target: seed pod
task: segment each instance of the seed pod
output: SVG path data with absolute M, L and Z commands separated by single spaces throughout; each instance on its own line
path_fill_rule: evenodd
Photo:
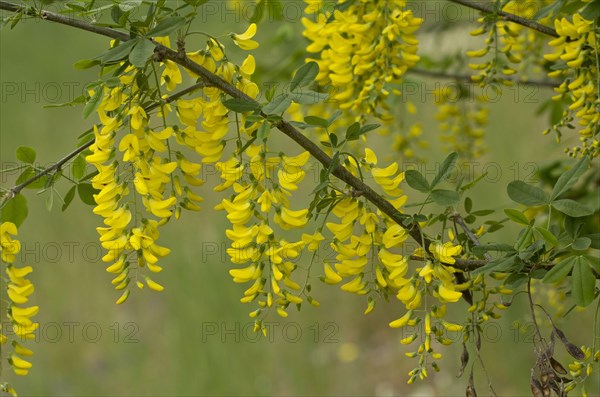
M 461 365 L 458 376 L 459 377 L 463 376 L 464 370 L 469 361 L 469 353 L 466 345 L 463 341 L 463 350 L 461 356 Z
M 466 397 L 477 397 L 476 388 L 475 390 L 473 375 L 473 370 L 471 370 L 468 384 L 466 390 Z
M 567 372 L 565 368 L 556 360 L 552 357 L 550 357 L 550 363 L 554 371 L 558 374 L 563 375 L 567 375 Z
M 533 377 L 533 370 L 532 372 L 532 376 L 530 381 L 530 385 L 532 393 L 534 397 L 544 397 L 544 393 L 543 392 L 542 387 L 539 381 Z

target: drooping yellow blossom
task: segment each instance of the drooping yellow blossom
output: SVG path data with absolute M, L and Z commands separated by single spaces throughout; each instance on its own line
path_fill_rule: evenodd
M 387 86 L 399 82 L 408 69 L 416 64 L 420 58 L 417 54 L 418 42 L 414 35 L 422 23 L 422 19 L 415 17 L 403 0 L 385 1 L 365 0 L 353 3 L 343 9 L 337 9 L 328 15 L 321 7 L 321 3 L 310 0 L 306 11 L 315 13 L 314 18 L 303 18 L 304 34 L 311 42 L 306 51 L 314 54 L 320 69 L 317 81 L 322 86 L 332 85 L 336 89 L 332 96 L 341 109 L 352 109 L 361 114 L 372 114 L 383 119 L 387 119 L 387 106 L 384 102 L 390 93 Z
M 244 33 L 238 34 L 232 33 L 231 36 L 235 44 L 239 47 L 244 50 L 251 50 L 255 49 L 259 47 L 259 43 L 251 39 L 257 34 L 257 25 L 253 22 Z
M 589 155 L 595 158 L 600 152 L 600 87 L 597 82 L 600 81 L 600 73 L 597 60 L 600 55 L 600 26 L 592 21 L 588 21 L 578 14 L 574 14 L 571 20 L 564 18 L 554 20 L 555 28 L 559 36 L 548 44 L 555 48 L 555 53 L 545 55 L 545 59 L 554 63 L 553 71 L 548 74 L 551 78 L 562 78 L 563 82 L 554 90 L 559 94 L 552 98 L 558 100 L 567 99 L 570 105 L 560 122 L 544 133 L 554 131 L 560 140 L 562 129 L 573 124 L 572 120 L 576 118 L 576 123 L 579 127 L 579 134 L 580 146 L 564 150 L 572 156 Z
M 34 355 L 31 350 L 22 345 L 23 341 L 35 339 L 35 332 L 40 324 L 31 320 L 39 311 L 39 306 L 32 306 L 29 302 L 30 297 L 35 290 L 34 286 L 27 277 L 33 270 L 31 266 L 18 267 L 14 264 L 21 249 L 20 241 L 14 238 L 18 231 L 16 225 L 11 222 L 2 222 L 0 226 L 0 255 L 1 261 L 5 266 L 5 271 L 8 277 L 7 290 L 7 295 L 10 301 L 5 313 L 12 325 L 12 336 L 6 336 L 0 326 L 0 344 L 4 345 L 8 342 L 9 338 L 13 338 L 12 344 L 13 350 L 8 360 L 15 374 L 21 376 L 27 375 L 33 364 L 23 357 Z
M 429 247 L 429 251 L 433 254 L 436 259 L 445 264 L 453 264 L 457 261 L 452 257 L 459 255 L 462 251 L 462 246 L 458 245 L 453 245 L 450 241 L 443 244 L 437 242 L 432 242 Z

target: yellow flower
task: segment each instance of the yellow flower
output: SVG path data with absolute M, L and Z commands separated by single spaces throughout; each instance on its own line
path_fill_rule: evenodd
M 405 241 L 408 237 L 408 232 L 403 228 L 399 225 L 395 224 L 390 227 L 386 231 L 383 236 L 383 242 L 384 246 L 388 249 L 393 247 Z
M 433 254 L 436 259 L 445 264 L 453 264 L 457 261 L 452 257 L 459 255 L 462 251 L 462 246 L 458 245 L 454 246 L 451 242 L 447 242 L 443 244 L 436 242 L 432 242 L 429 247 L 429 251 Z
M 178 66 L 173 61 L 167 60 L 165 62 L 165 68 L 162 74 L 161 79 L 161 84 L 166 84 L 168 91 L 173 91 L 177 85 L 182 83 L 182 76 Z
M 258 48 L 259 44 L 255 41 L 251 39 L 256 35 L 257 29 L 257 25 L 253 22 L 244 33 L 238 34 L 232 33 L 231 36 L 235 44 L 239 47 L 244 50 L 252 50 Z
M 438 291 L 439 296 L 441 301 L 446 302 L 456 302 L 462 297 L 462 293 L 455 290 L 453 284 L 440 284 Z
M 12 263 L 15 261 L 16 255 L 20 252 L 21 246 L 19 241 L 12 238 L 11 235 L 16 236 L 17 234 L 17 228 L 15 224 L 11 222 L 5 222 L 0 225 L 0 250 L 2 262 L 3 261 L 7 263 Z

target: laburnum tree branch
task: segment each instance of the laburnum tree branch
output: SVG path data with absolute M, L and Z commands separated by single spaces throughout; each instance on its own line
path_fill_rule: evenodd
M 381 211 L 397 223 L 404 226 L 403 221 L 411 216 L 399 212 L 391 203 L 341 165 L 332 165 L 333 159 L 291 124 L 284 120 L 274 124 L 275 127 L 293 140 L 308 152 L 327 169 L 332 168 L 332 174 L 358 191 Z M 185 53 L 175 51 L 154 41 L 155 47 L 155 53 L 164 59 L 170 60 L 200 76 L 206 84 L 216 88 L 230 96 L 260 106 L 258 102 L 218 76 L 188 58 Z M 0 9 L 22 13 L 27 15 L 62 24 L 123 41 L 127 41 L 132 38 L 127 34 L 111 28 L 96 26 L 86 22 L 44 10 L 40 11 L 0 0 Z M 415 241 L 420 244 L 424 242 L 427 247 L 431 241 L 423 235 L 418 224 L 413 222 L 408 228 L 408 232 Z
M 478 10 L 486 14 L 497 15 L 505 20 L 521 25 L 544 34 L 557 38 L 559 36 L 555 29 L 541 24 L 533 20 L 527 19 L 511 13 L 506 12 L 496 8 L 495 4 L 480 1 L 464 0 L 448 0 L 448 1 L 465 6 L 466 7 Z
M 395 222 L 408 228 L 408 232 L 415 241 L 426 249 L 432 241 L 423 234 L 418 223 L 412 222 L 407 226 L 404 221 L 412 216 L 400 213 L 391 203 L 350 172 L 344 167 L 338 164 L 332 165 L 333 159 L 286 120 L 281 120 L 273 125 L 280 131 L 286 135 L 307 151 L 326 168 L 332 168 L 332 174 L 339 179 L 352 187 Z M 170 60 L 200 76 L 204 82 L 188 88 L 170 97 L 166 101 L 171 102 L 190 92 L 203 86 L 212 86 L 230 96 L 259 106 L 259 103 L 232 85 L 187 57 L 185 53 L 176 51 L 162 45 L 149 38 L 155 45 L 155 54 L 160 58 Z M 69 17 L 47 11 L 41 11 L 0 0 L 0 9 L 36 17 L 123 41 L 127 41 L 132 38 L 126 33 L 110 28 L 95 25 Z M 57 170 L 69 160 L 93 144 L 93 140 L 86 143 L 64 158 L 53 166 L 11 190 L 15 194 L 31 183 L 43 176 Z M 489 259 L 483 260 L 469 260 L 457 259 L 456 264 L 464 270 L 472 270 L 489 262 Z M 149 107 L 154 108 L 161 105 L 157 103 Z

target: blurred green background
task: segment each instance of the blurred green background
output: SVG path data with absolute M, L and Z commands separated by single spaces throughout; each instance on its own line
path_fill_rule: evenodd
M 314 279 L 314 295 L 323 305 L 318 309 L 307 306 L 300 312 L 291 311 L 288 319 L 270 318 L 273 331 L 269 338 L 255 339 L 247 313 L 250 307 L 238 303 L 244 288 L 233 283 L 228 273 L 224 214 L 210 210 L 219 200 L 208 185 L 200 189 L 206 199 L 201 214 L 189 213 L 178 222 L 172 222 L 163 229 L 160 243 L 171 248 L 173 253 L 164 261 L 165 269 L 156 279 L 167 288 L 162 294 L 136 290 L 123 306 L 113 304 L 118 295 L 110 286 L 110 277 L 99 257 L 95 228 L 102 222 L 87 206 L 77 201 L 63 214 L 57 204 L 50 213 L 45 208 L 45 195 L 28 189 L 29 217 L 19 232 L 25 262 L 35 267 L 32 279 L 36 286 L 34 301 L 40 305 L 40 340 L 32 343 L 34 368 L 26 378 L 16 378 L 6 366 L 2 375 L 24 395 L 437 395 L 464 395 L 466 376 L 457 380 L 460 348 L 443 348 L 442 373 L 432 375 L 429 381 L 406 386 L 407 373 L 416 363 L 403 355 L 412 348 L 399 345 L 400 334 L 386 325 L 404 312 L 400 302 L 379 303 L 374 314 L 364 317 L 365 299 L 326 287 Z M 0 158 L 4 169 L 15 163 L 14 150 L 21 145 L 35 147 L 42 165 L 55 161 L 74 148 L 78 137 L 92 122 L 81 119 L 82 108 L 45 109 L 45 105 L 66 102 L 81 94 L 85 84 L 96 79 L 95 70 L 78 71 L 72 67 L 77 60 L 95 57 L 107 48 L 107 39 L 53 24 L 30 19 L 22 21 L 14 30 L 0 30 L 0 81 L 1 85 Z M 486 141 L 491 150 L 475 167 L 479 173 L 486 166 L 502 172 L 498 180 L 486 179 L 472 193 L 476 209 L 510 206 L 503 187 L 514 178 L 526 179 L 533 169 L 563 154 L 553 138 L 540 135 L 547 121 L 533 114 L 550 92 L 526 88 L 505 91 L 499 101 L 491 107 L 490 124 Z M 499 396 L 529 395 L 528 373 L 535 360 L 530 328 L 521 334 L 514 324 L 526 326 L 529 320 L 524 295 L 519 296 L 504 318 L 492 323 L 482 356 Z M 260 24 L 257 55 L 261 82 L 286 81 L 281 71 L 298 67 L 303 62 L 297 51 L 305 46 L 296 12 L 286 20 Z M 479 48 L 463 28 L 440 35 L 422 34 L 422 53 Z M 218 11 L 197 24 L 217 36 L 245 30 L 244 14 L 225 13 L 223 1 L 211 1 Z M 430 148 L 421 153 L 433 162 L 444 158 L 437 141 L 433 106 L 414 97 Z M 578 314 L 575 326 L 564 320 L 565 329 L 576 344 L 591 344 L 592 313 Z M 447 318 L 461 323 L 465 303 L 460 301 Z M 486 396 L 486 381 L 478 365 L 475 372 L 479 393 Z M 17 174 L 2 174 L 2 188 L 11 186 Z M 391 138 L 375 137 L 375 146 L 385 150 Z M 198 35 L 188 42 L 188 51 L 202 45 Z M 435 89 L 434 81 L 427 81 L 427 89 Z M 562 350 L 558 356 L 569 362 Z M 528 103 L 523 94 L 532 94 Z M 302 8 L 300 1 L 290 3 Z M 64 183 L 62 194 L 70 187 Z M 508 236 L 514 229 L 501 232 Z M 283 138 L 278 144 L 289 145 Z

